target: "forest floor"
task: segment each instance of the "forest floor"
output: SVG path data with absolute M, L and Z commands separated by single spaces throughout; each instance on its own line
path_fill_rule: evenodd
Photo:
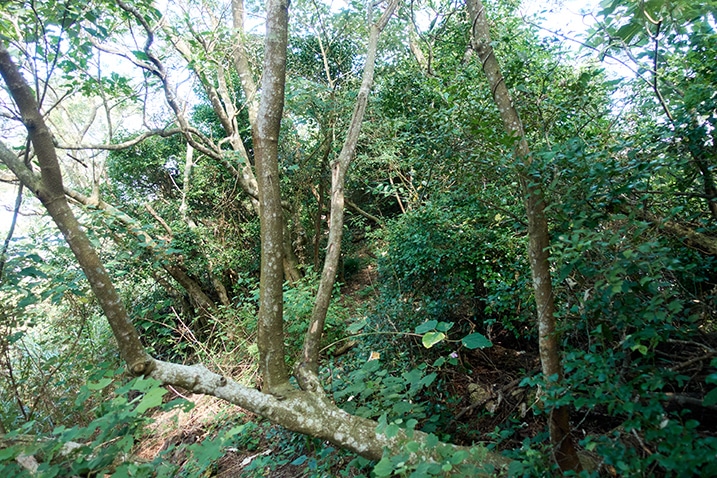
M 545 427 L 543 417 L 535 417 L 530 410 L 534 399 L 519 384 L 528 371 L 536 371 L 540 365 L 536 351 L 517 350 L 500 344 L 494 337 L 494 346 L 483 350 L 467 351 L 460 356 L 462 370 L 471 370 L 470 374 L 455 372 L 444 383 L 450 384 L 450 390 L 443 391 L 446 395 L 461 398 L 448 404 L 455 418 L 445 431 L 452 434 L 458 443 L 468 444 L 477 439 L 475 430 L 492 431 L 508 417 L 515 415 L 516 411 L 526 420 L 511 445 L 519 446 L 522 437 L 533 436 Z M 148 436 L 140 442 L 134 456 L 141 461 L 151 461 L 167 449 L 165 459 L 182 468 L 188 457 L 187 446 L 215 437 L 219 430 L 238 425 L 237 421 L 248 423 L 258 418 L 238 407 L 209 396 L 185 395 L 183 391 L 170 388 L 167 399 L 184 398 L 195 404 L 188 412 L 177 408 L 153 415 L 154 422 L 147 428 Z M 250 445 L 242 449 L 229 447 L 213 465 L 211 471 L 201 476 L 235 477 L 240 476 L 268 476 L 277 478 L 307 476 L 307 465 L 296 465 L 286 458 L 286 450 L 282 450 L 282 459 L 277 459 L 272 466 L 260 471 L 252 464 L 255 460 L 270 461 L 271 455 L 277 453 L 277 442 L 271 436 L 273 426 L 266 426 Z M 375 292 L 377 277 L 375 263 L 371 263 L 350 276 L 342 287 L 342 299 L 359 304 L 368 301 Z M 349 463 L 350 458 L 337 465 Z M 297 451 L 297 459 L 302 454 Z
M 546 414 L 534 413 L 538 399 L 533 388 L 521 386 L 523 379 L 538 374 L 540 367 L 538 352 L 534 344 L 518 342 L 509 335 L 498 332 L 491 336 L 493 347 L 475 350 L 462 350 L 458 358 L 461 366 L 448 369 L 441 381 L 448 389 L 440 391 L 443 396 L 453 398 L 445 403 L 453 417 L 444 432 L 450 434 L 456 443 L 466 445 L 479 441 L 495 441 L 494 431 L 510 429 L 511 433 L 502 437 L 499 449 L 519 449 L 524 439 L 533 439 L 546 431 Z M 195 404 L 189 412 L 175 409 L 155 415 L 146 439 L 142 440 L 135 453 L 136 459 L 150 461 L 169 448 L 166 459 L 183 469 L 188 459 L 187 446 L 215 437 L 219 431 L 245 423 L 262 423 L 262 427 L 254 427 L 249 435 L 253 437 L 241 447 L 228 447 L 202 476 L 234 477 L 241 476 L 266 476 L 278 478 L 317 476 L 301 459 L 306 450 L 301 444 L 294 447 L 295 454 L 286 449 L 287 437 L 277 427 L 235 406 L 208 396 L 184 396 L 181 390 L 169 389 L 168 399 L 183 397 Z M 376 266 L 373 262 L 349 277 L 342 287 L 342 299 L 359 304 L 370 300 L 376 289 Z M 675 397 L 674 406 L 692 406 L 703 427 L 717 430 L 717 407 L 696 407 L 705 390 L 685 390 Z M 597 409 L 573 419 L 577 424 L 574 433 L 578 439 L 587 434 L 607 434 L 617 422 Z M 698 358 L 704 358 L 704 350 L 689 344 L 677 344 L 675 350 L 665 350 L 663 354 L 671 359 L 676 367 L 688 367 Z M 336 474 L 352 460 L 351 456 L 346 455 L 333 464 Z M 713 351 L 717 345 L 717 337 L 709 345 Z M 697 378 L 692 383 L 705 383 Z M 314 449 L 317 457 L 321 450 Z

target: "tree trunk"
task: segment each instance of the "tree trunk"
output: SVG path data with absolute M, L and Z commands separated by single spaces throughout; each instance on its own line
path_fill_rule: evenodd
M 398 0 L 391 0 L 377 22 L 371 24 L 366 59 L 362 81 L 345 141 L 338 158 L 331 166 L 332 178 L 328 245 L 320 283 L 306 336 L 304 342 L 301 359 L 295 371 L 300 385 L 306 390 L 318 390 L 320 386 L 317 379 L 319 354 L 326 316 L 330 302 L 339 262 L 343 229 L 345 176 L 349 166 L 354 157 L 368 98 L 373 81 L 376 55 L 379 35 L 387 24 L 398 4 Z
M 525 198 L 526 212 L 528 221 L 529 255 L 538 320 L 540 358 L 546 382 L 554 386 L 558 385 L 563 375 L 556 332 L 555 310 L 549 260 L 549 233 L 545 210 L 545 200 L 539 178 L 533 177 L 528 173 L 531 158 L 522 123 L 506 86 L 492 48 L 488 21 L 481 0 L 468 0 L 467 5 L 472 23 L 472 47 L 478 55 L 507 133 L 516 140 L 515 155 L 520 164 L 518 168 L 519 179 Z M 570 433 L 569 414 L 566 407 L 559 407 L 551 410 L 549 418 L 549 431 L 556 461 L 563 471 L 582 469 Z
M 41 174 L 39 178 L 10 151 L 2 145 L 0 149 L 4 162 L 39 199 L 61 231 L 82 269 L 109 322 L 120 349 L 122 356 L 135 374 L 144 374 L 151 363 L 151 358 L 143 348 L 136 330 L 129 319 L 126 310 L 103 265 L 71 210 L 65 195 L 61 171 L 52 136 L 41 114 L 33 93 L 13 61 L 5 45 L 0 43 L 0 72 L 19 110 L 24 124 L 27 130 L 41 168 Z
M 319 438 L 372 460 L 381 459 L 385 448 L 392 454 L 402 453 L 406 442 L 413 441 L 424 443 L 429 435 L 419 431 L 413 431 L 411 437 L 403 430 L 399 430 L 396 435 L 390 438 L 376 429 L 378 424 L 374 421 L 352 415 L 342 410 L 321 394 L 296 390 L 287 391 L 280 397 L 271 396 L 252 388 L 246 387 L 211 371 L 200 365 L 191 366 L 169 363 L 156 360 L 151 376 L 159 381 L 176 385 L 195 393 L 208 394 L 227 401 L 266 418 L 292 431 Z M 504 469 L 509 465 L 510 460 L 481 446 L 475 446 L 467 462 L 485 466 L 486 476 L 497 476 L 496 469 Z M 447 447 L 456 451 L 470 451 L 470 448 L 439 443 L 435 450 L 425 446 L 411 457 L 412 464 L 436 459 L 438 449 Z
M 284 351 L 283 306 L 284 220 L 280 194 L 278 162 L 278 142 L 283 111 L 288 31 L 288 0 L 270 0 L 267 6 L 265 52 L 261 91 L 262 95 L 253 129 L 256 167 L 259 190 L 259 198 L 261 241 L 261 273 L 257 343 L 260 355 L 260 368 L 264 382 L 263 386 L 267 392 L 282 395 L 286 389 L 291 389 Z

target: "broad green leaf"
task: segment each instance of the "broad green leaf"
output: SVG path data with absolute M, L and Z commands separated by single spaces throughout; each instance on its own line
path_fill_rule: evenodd
M 457 465 L 461 463 L 467 459 L 468 457 L 468 452 L 463 450 L 459 450 L 454 453 L 449 459 L 450 463 Z
M 128 383 L 123 389 L 126 387 L 127 390 L 132 390 L 142 392 L 147 392 L 154 388 L 159 387 L 162 383 L 157 380 L 152 378 L 147 378 L 139 377 Z
M 104 378 L 100 380 L 95 382 L 88 382 L 87 387 L 90 390 L 100 390 L 108 386 L 113 381 L 112 378 Z
M 393 471 L 394 467 L 389 458 L 384 456 L 375 466 L 373 470 L 375 476 L 380 477 L 386 477 L 391 475 Z
M 435 329 L 442 332 L 446 332 L 452 328 L 454 324 L 453 322 L 440 322 L 436 325 Z
M 464 346 L 469 349 L 487 348 L 493 345 L 491 341 L 483 335 L 477 332 L 468 335 L 464 337 L 461 341 Z
M 420 448 L 420 444 L 419 443 L 414 441 L 410 441 L 404 446 L 405 450 L 409 452 L 410 453 L 414 453 L 418 452 Z
M 420 380 L 419 385 L 426 387 L 430 386 L 435 380 L 437 378 L 437 374 L 434 372 L 431 373 L 425 376 Z
M 445 334 L 442 332 L 428 332 L 423 336 L 422 341 L 425 348 L 431 348 L 436 344 L 442 341 L 446 338 Z
M 385 435 L 387 438 L 391 438 L 395 437 L 398 433 L 400 429 L 400 428 L 397 424 L 393 423 L 387 426 L 385 431 Z
M 708 394 L 704 397 L 703 404 L 705 406 L 712 406 L 717 405 L 717 388 L 716 388 L 707 393 Z
M 162 399 L 163 395 L 167 393 L 167 390 L 160 388 L 153 388 L 143 396 L 140 402 L 137 406 L 135 410 L 136 413 L 140 414 L 151 408 L 158 406 L 162 404 Z
M 367 322 L 366 320 L 362 320 L 357 322 L 352 323 L 348 328 L 347 326 L 347 333 L 351 334 L 355 334 L 366 326 Z
M 14 458 L 19 455 L 20 451 L 19 447 L 7 447 L 9 448 L 0 449 L 0 463 Z
M 422 334 L 431 331 L 435 330 L 436 326 L 437 326 L 438 322 L 437 320 L 430 320 L 420 325 L 415 328 L 415 333 Z
M 626 43 L 630 43 L 635 37 L 643 28 L 643 26 L 635 21 L 621 26 L 615 34 Z

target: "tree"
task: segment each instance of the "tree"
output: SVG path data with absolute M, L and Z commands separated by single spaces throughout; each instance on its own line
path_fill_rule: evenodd
M 594 65 L 566 63 L 567 53 L 525 26 L 514 1 L 490 3 L 490 23 L 482 1 L 414 3 L 403 9 L 399 1 L 354 3 L 338 13 L 319 1 L 292 1 L 277 0 L 267 4 L 266 33 L 258 34 L 244 17 L 258 13 L 257 1 L 172 0 L 164 14 L 147 2 L 93 0 L 85 3 L 13 2 L 0 9 L 3 137 L 0 157 L 21 187 L 37 194 L 64 235 L 98 298 L 76 298 L 86 290 L 64 246 L 18 245 L 9 256 L 1 288 L 4 362 L 0 400 L 13 401 L 3 425 L 29 420 L 21 385 L 10 376 L 17 325 L 38 315 L 29 301 L 62 301 L 52 315 L 73 318 L 52 331 L 57 338 L 103 307 L 130 370 L 191 391 L 217 396 L 293 430 L 312 435 L 379 461 L 375 474 L 489 470 L 508 461 L 482 448 L 458 449 L 413 430 L 441 430 L 459 440 L 495 440 L 527 458 L 508 471 L 593 468 L 573 447 L 568 411 L 579 419 L 580 445 L 625 474 L 678 473 L 685 461 L 709 472 L 717 442 L 701 419 L 716 401 L 714 348 L 707 333 L 714 322 L 715 234 L 709 178 L 714 157 L 714 23 L 710 12 L 678 1 L 657 16 L 655 1 L 639 5 L 611 2 L 602 29 L 611 34 L 609 55 L 628 48 L 643 64 L 624 113 L 617 113 L 609 95 L 615 85 Z M 507 345 L 527 359 L 518 371 L 495 362 L 491 394 L 503 411 L 520 409 L 529 437 L 508 422 L 477 428 L 472 420 L 495 421 L 463 392 L 486 377 L 471 377 L 480 356 L 491 357 Z M 334 301 L 342 258 L 358 249 L 381 277 L 363 310 L 364 291 Z M 247 386 L 200 366 L 179 365 L 168 360 L 201 360 L 218 348 L 235 368 L 254 361 L 260 380 Z M 325 345 L 363 327 L 350 353 L 330 358 Z M 189 324 L 197 355 L 186 355 L 174 324 Z M 359 296 L 363 304 L 356 312 L 345 305 Z M 490 347 L 501 345 L 474 355 L 471 347 Z M 552 440 L 542 440 L 545 422 Z
M 673 164 L 680 164 L 684 171 L 680 187 L 690 191 L 691 197 L 702 199 L 713 225 L 717 218 L 717 188 L 714 177 L 715 159 L 712 134 L 715 122 L 712 100 L 709 91 L 714 82 L 714 74 L 704 66 L 712 60 L 710 56 L 714 51 L 714 5 L 709 2 L 699 3 L 680 1 L 668 3 L 662 2 L 641 2 L 634 4 L 618 0 L 606 3 L 598 15 L 599 20 L 591 33 L 588 43 L 590 47 L 615 58 L 631 70 L 639 81 L 637 88 L 647 88 L 652 95 L 641 95 L 640 111 L 653 121 L 652 129 L 660 131 L 664 139 L 660 144 L 672 158 Z M 708 238 L 684 224 L 675 224 L 647 213 L 653 223 L 662 224 L 667 232 L 714 251 Z M 680 232 L 692 229 L 687 235 Z M 689 157 L 690 161 L 684 161 L 683 157 Z
M 484 6 L 480 0 L 469 0 L 467 4 L 472 24 L 472 46 L 481 62 L 507 134 L 516 141 L 515 158 L 518 163 L 518 175 L 525 200 L 529 240 L 529 253 L 537 311 L 541 365 L 547 381 L 559 384 L 563 375 L 556 328 L 555 309 L 549 258 L 550 238 L 545 210 L 546 204 L 540 178 L 530 172 L 531 154 L 526 138 L 522 123 L 506 86 L 491 44 L 490 30 Z M 555 449 L 555 458 L 562 470 L 580 470 L 581 466 L 570 433 L 569 413 L 567 407 L 558 407 L 550 412 L 549 424 L 551 441 Z
M 26 187 L 39 198 L 67 241 L 84 272 L 112 328 L 122 356 L 132 373 L 146 376 L 199 393 L 210 394 L 262 415 L 289 429 L 325 439 L 369 458 L 378 459 L 386 448 L 397 452 L 406 440 L 425 440 L 425 433 L 399 431 L 389 436 L 377 430 L 377 423 L 345 413 L 323 395 L 315 380 L 318 349 L 317 342 L 321 338 L 327 298 L 319 298 L 306 341 L 302 374 L 297 374 L 302 390 L 290 385 L 283 347 L 282 287 L 283 283 L 284 225 L 277 163 L 279 131 L 283 108 L 288 18 L 288 1 L 275 0 L 268 3 L 261 94 L 252 128 L 256 162 L 256 191 L 252 190 L 249 161 L 244 162 L 242 180 L 257 201 L 260 216 L 262 248 L 260 306 L 258 318 L 260 364 L 263 380 L 263 392 L 243 386 L 200 365 L 188 366 L 156 360 L 146 352 L 128 314 L 103 265 L 68 204 L 56 147 L 36 95 L 25 80 L 5 44 L 0 47 L 0 70 L 25 127 L 40 169 L 40 176 L 5 146 L 0 146 L 0 157 Z M 331 291 L 334 281 L 341 235 L 343 202 L 343 178 L 353 155 L 371 83 L 378 35 L 393 14 L 398 2 L 390 2 L 377 21 L 369 9 L 370 37 L 364 78 L 343 151 L 335 165 L 332 186 L 332 220 L 330 244 L 321 289 Z M 147 36 L 143 51 L 133 61 L 158 79 L 184 136 L 194 148 L 220 160 L 227 160 L 223 152 L 197 140 L 206 138 L 188 125 L 169 85 L 166 72 L 160 60 L 151 50 L 155 28 L 151 25 L 152 13 L 144 14 L 136 7 L 118 1 L 119 10 L 140 24 Z M 482 449 L 474 459 L 488 466 L 504 466 L 508 460 Z M 64 22 L 51 23 L 53 27 L 64 28 Z M 241 9 L 241 2 L 234 2 L 235 12 Z

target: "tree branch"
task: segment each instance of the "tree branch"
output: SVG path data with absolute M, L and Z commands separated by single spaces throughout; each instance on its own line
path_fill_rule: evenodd
M 145 132 L 131 139 L 121 143 L 101 144 L 81 144 L 77 145 L 61 144 L 57 144 L 56 147 L 63 150 L 98 150 L 115 151 L 127 149 L 140 143 L 150 137 L 157 136 L 164 138 L 179 134 L 184 134 L 183 130 L 176 128 L 169 129 L 165 128 L 160 129 L 153 129 Z

